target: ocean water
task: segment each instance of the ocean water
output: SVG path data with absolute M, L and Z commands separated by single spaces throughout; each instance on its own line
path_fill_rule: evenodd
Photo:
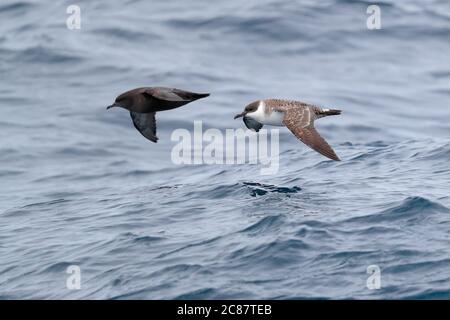
M 366 25 L 368 1 L 278 1 L 274 0 L 180 1 L 35 1 L 1 0 L 0 11 L 0 298 L 7 299 L 261 299 L 327 298 L 336 299 L 450 299 L 450 191 L 450 5 L 447 0 L 378 1 L 381 12 L 381 30 L 368 30 Z M 342 115 L 319 120 L 316 126 L 344 161 L 331 162 L 299 142 L 284 128 L 280 130 L 280 162 L 277 174 L 260 175 L 260 164 L 222 165 L 176 165 L 171 160 L 171 133 L 179 127 L 193 131 L 193 122 L 202 120 L 204 128 L 231 129 L 244 128 L 243 122 L 232 118 L 250 101 L 268 97 L 296 99 L 344 111 Z M 140 86 L 167 86 L 212 94 L 209 98 L 157 115 L 159 143 L 153 144 L 142 137 L 133 127 L 128 113 L 123 109 L 104 110 L 119 93 Z M 73 3 L 81 7 L 81 30 L 68 30 L 66 8 Z M 81 268 L 81 288 L 74 291 L 67 287 L 69 265 Z M 369 265 L 379 266 L 380 289 L 368 289 Z

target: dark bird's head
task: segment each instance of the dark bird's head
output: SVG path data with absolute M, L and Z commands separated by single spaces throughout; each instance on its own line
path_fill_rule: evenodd
M 249 117 L 251 118 L 258 109 L 260 104 L 260 101 L 256 101 L 247 105 L 242 113 L 235 115 L 234 119 L 236 119 L 240 117 Z
M 116 98 L 114 103 L 106 108 L 107 110 L 114 107 L 121 107 L 126 109 L 130 109 L 129 108 L 132 103 L 132 101 L 131 96 L 130 96 L 126 93 L 120 95 Z
M 141 107 L 142 109 L 145 105 L 146 100 L 145 96 L 141 94 L 141 88 L 137 88 L 139 89 L 134 89 L 123 93 L 121 94 L 116 98 L 114 103 L 105 109 L 109 109 L 115 107 L 120 107 L 129 110 L 129 111 L 142 112 Z
M 107 110 L 114 107 L 121 107 L 121 105 L 116 102 L 114 102 L 114 103 L 106 107 Z

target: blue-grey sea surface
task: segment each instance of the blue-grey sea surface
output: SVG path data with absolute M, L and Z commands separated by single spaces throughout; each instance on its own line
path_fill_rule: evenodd
M 0 4 L 0 299 L 284 299 L 309 298 L 356 299 L 449 299 L 450 295 L 450 6 L 447 0 L 379 1 L 381 30 L 367 29 L 368 7 L 373 2 L 360 0 L 288 1 L 269 0 L 185 1 L 58 1 L 2 0 Z M 243 122 L 232 118 L 248 103 L 259 98 L 288 98 L 344 110 L 342 115 L 319 120 L 315 125 L 343 160 L 338 162 L 331 161 L 303 145 L 285 128 L 280 129 L 280 162 L 277 174 L 261 175 L 261 164 L 210 165 L 206 164 L 175 164 L 171 158 L 173 130 L 183 128 L 192 132 L 194 121 L 203 121 L 203 128 L 231 129 L 244 128 Z M 105 109 L 119 93 L 136 87 L 154 85 L 174 87 L 200 92 L 211 92 L 211 97 L 157 115 L 159 143 L 150 143 L 135 130 L 125 109 Z M 81 9 L 81 29 L 67 28 L 67 7 L 74 4 Z M 79 291 L 71 285 L 68 266 L 79 266 L 81 275 Z M 370 285 L 372 277 L 380 275 L 380 289 Z

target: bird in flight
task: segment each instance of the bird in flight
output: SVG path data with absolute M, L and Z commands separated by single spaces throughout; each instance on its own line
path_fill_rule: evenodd
M 156 112 L 174 109 L 199 99 L 209 96 L 209 93 L 198 93 L 190 92 L 174 88 L 158 87 L 141 87 L 123 93 L 118 96 L 113 104 L 107 107 L 107 109 L 114 107 L 121 107 L 130 111 L 131 118 L 135 127 L 143 136 L 151 141 L 156 143 L 158 139 L 156 135 L 156 121 L 155 116 Z
M 317 152 L 333 160 L 340 161 L 339 157 L 325 140 L 316 130 L 313 123 L 317 119 L 328 116 L 341 114 L 341 110 L 333 109 L 326 109 L 298 101 L 275 99 L 267 99 L 265 100 L 257 100 L 247 105 L 242 113 L 236 115 L 234 119 L 242 117 L 245 124 L 248 128 L 258 132 L 264 125 L 285 126 L 301 141 Z

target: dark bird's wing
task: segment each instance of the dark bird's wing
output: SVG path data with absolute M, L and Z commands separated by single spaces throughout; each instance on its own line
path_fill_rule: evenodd
M 136 129 L 145 137 L 151 141 L 156 143 L 158 139 L 156 135 L 156 125 L 155 114 L 154 112 L 150 113 L 139 113 L 131 111 L 130 114 L 133 121 L 133 123 Z
M 204 94 L 190 92 L 173 88 L 153 87 L 155 88 L 149 88 L 145 90 L 145 94 L 149 95 L 154 98 L 164 101 L 179 102 L 188 102 L 192 101 L 209 96 L 208 92 Z
M 244 122 L 247 128 L 253 130 L 257 132 L 263 127 L 263 124 L 260 123 L 255 120 L 252 119 L 244 116 L 243 119 Z
M 338 157 L 334 151 L 326 141 L 319 134 L 314 127 L 314 120 L 311 113 L 312 113 L 308 106 L 303 108 L 286 108 L 283 122 L 286 126 L 297 138 L 317 152 L 331 159 L 336 161 L 340 161 L 339 157 Z

